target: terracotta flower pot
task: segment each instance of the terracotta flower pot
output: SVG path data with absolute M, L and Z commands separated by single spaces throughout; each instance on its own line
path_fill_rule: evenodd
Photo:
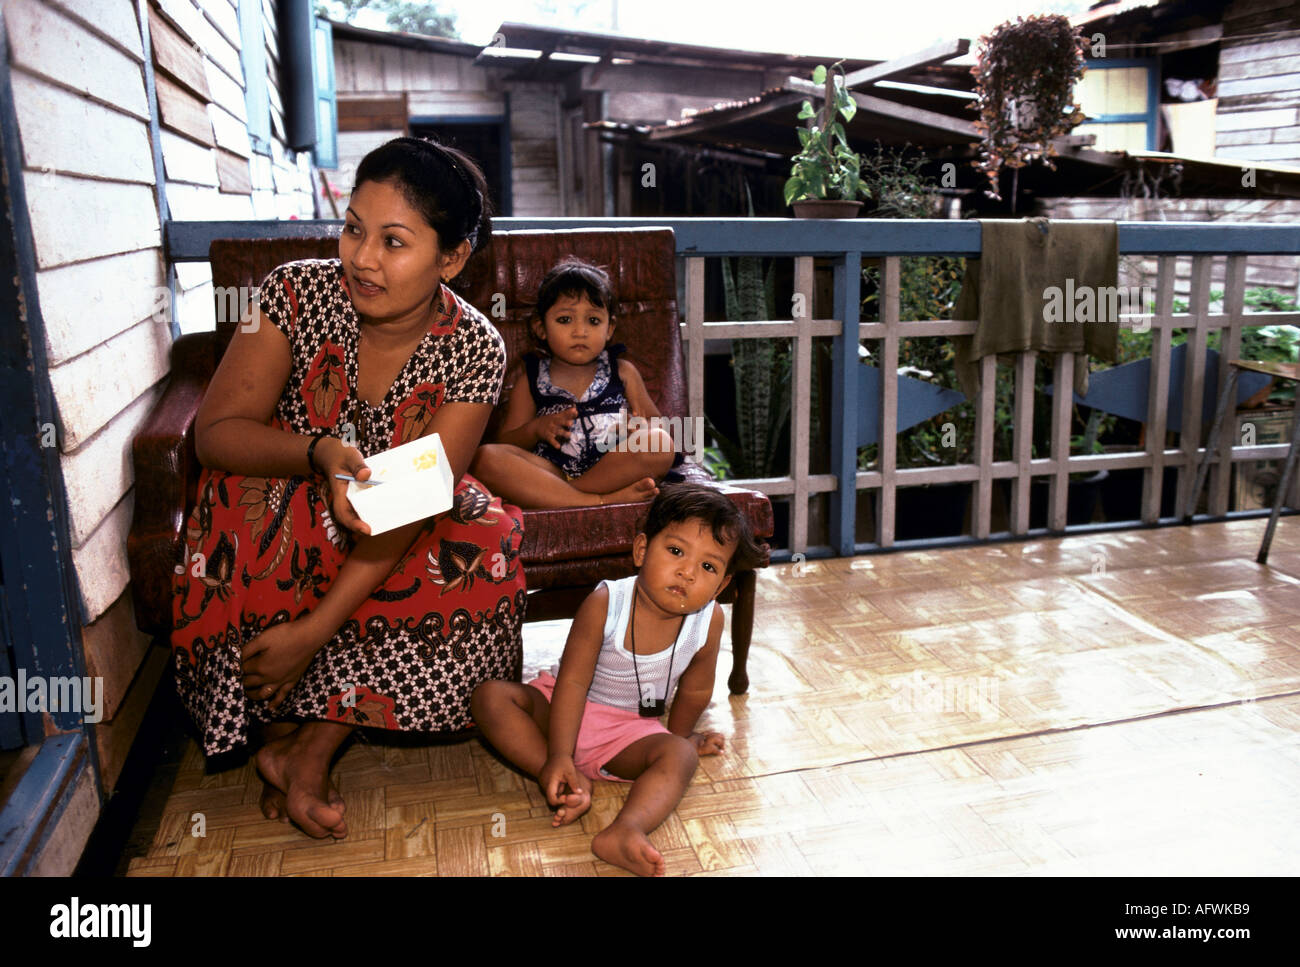
M 796 201 L 791 204 L 796 218 L 855 218 L 862 206 L 863 202 L 852 200 L 830 199 Z

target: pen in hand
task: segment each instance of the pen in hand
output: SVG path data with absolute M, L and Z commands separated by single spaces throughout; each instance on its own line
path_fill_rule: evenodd
M 336 473 L 333 477 L 361 485 L 379 484 L 387 481 L 380 479 L 360 480 L 352 476 L 340 473 Z

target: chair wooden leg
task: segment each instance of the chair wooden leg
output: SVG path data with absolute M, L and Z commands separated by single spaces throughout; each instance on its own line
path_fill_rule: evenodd
M 748 687 L 747 662 L 753 627 L 756 586 L 756 576 L 753 570 L 736 572 L 733 579 L 736 587 L 736 598 L 733 608 L 731 637 L 733 656 L 733 668 L 727 681 L 731 694 L 744 694 Z
M 1266 564 L 1271 544 L 1281 508 L 1287 497 L 1296 468 L 1297 459 L 1300 457 L 1300 399 L 1299 397 L 1293 417 L 1293 429 L 1292 438 L 1265 534 L 1257 558 L 1257 563 Z

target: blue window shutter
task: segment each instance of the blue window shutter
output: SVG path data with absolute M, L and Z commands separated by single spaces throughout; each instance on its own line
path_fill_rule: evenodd
M 241 48 L 240 53 L 245 82 L 245 99 L 248 118 L 247 128 L 254 152 L 270 154 L 271 128 L 269 94 L 267 88 L 267 69 L 261 0 L 239 0 L 238 15 L 240 30 Z
M 338 165 L 337 132 L 337 114 L 332 37 L 332 25 L 326 20 L 317 18 L 313 35 L 313 54 L 312 58 L 315 89 L 316 127 L 315 164 L 320 168 L 336 169 Z

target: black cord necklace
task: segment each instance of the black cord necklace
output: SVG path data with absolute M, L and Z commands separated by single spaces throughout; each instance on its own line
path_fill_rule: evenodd
M 684 615 L 673 642 L 668 671 L 665 681 L 664 697 L 648 701 L 642 691 L 636 660 L 635 629 L 635 617 L 637 590 L 634 583 L 630 625 L 630 635 L 633 661 L 639 699 L 638 704 L 639 715 L 643 717 L 661 717 L 666 710 L 667 692 L 671 684 L 671 675 L 675 654 L 675 650 L 687 617 Z

